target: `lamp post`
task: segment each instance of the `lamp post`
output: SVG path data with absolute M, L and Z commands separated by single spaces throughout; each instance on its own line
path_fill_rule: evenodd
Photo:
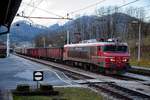
M 138 63 L 140 61 L 141 51 L 141 21 L 139 24 L 139 37 L 138 50 Z
M 46 42 L 45 37 L 42 37 L 43 42 L 43 46 L 45 49 L 46 45 Z
M 69 44 L 69 36 L 70 38 L 69 34 L 69 30 L 67 30 L 67 44 Z
M 69 32 L 69 25 L 66 27 L 68 28 L 67 31 L 67 43 L 68 45 L 70 40 L 68 39 L 70 39 Z M 67 13 L 67 20 L 69 17 L 69 13 Z
M 142 26 L 140 21 L 134 21 L 131 23 L 138 24 L 139 24 L 138 28 L 139 26 L 138 31 L 138 37 L 139 35 L 138 42 L 138 60 L 137 58 L 138 62 L 139 62 L 141 58 L 141 26 Z
M 10 51 L 9 53 L 10 47 L 10 35 L 11 34 L 7 33 L 7 56 L 8 58 Z

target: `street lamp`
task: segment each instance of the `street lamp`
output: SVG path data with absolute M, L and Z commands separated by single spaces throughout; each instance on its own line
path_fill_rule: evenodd
M 139 36 L 138 43 L 138 61 L 139 63 L 141 56 L 140 58 L 141 54 L 141 22 L 139 21 L 132 21 L 132 23 L 137 24 L 139 24 L 138 32 Z
M 43 45 L 44 49 L 46 46 L 46 41 L 45 37 L 42 37 Z
M 6 49 L 7 53 L 7 58 L 9 56 L 10 52 L 9 53 L 10 49 L 10 35 L 11 34 L 7 33 L 7 51 Z

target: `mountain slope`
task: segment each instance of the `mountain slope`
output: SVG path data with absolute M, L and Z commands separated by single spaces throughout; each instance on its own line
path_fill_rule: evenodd
M 22 20 L 24 21 L 19 21 L 15 23 L 11 26 L 10 33 L 10 37 L 11 41 L 16 42 L 33 41 L 32 40 L 33 38 L 39 34 L 40 34 L 44 33 L 47 28 L 43 26 L 31 24 L 27 21 Z

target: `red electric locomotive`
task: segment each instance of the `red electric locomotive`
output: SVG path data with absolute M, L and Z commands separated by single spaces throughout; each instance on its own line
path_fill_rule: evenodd
M 120 73 L 124 72 L 129 68 L 130 68 L 129 62 L 129 58 L 130 56 L 127 43 L 119 43 L 114 41 L 112 42 L 107 41 L 109 42 L 101 42 L 87 43 L 73 44 L 69 44 L 64 46 L 63 60 L 66 61 L 72 61 L 75 66 L 81 66 L 85 69 L 91 70 L 92 71 L 96 71 L 94 70 L 101 72 L 110 73 L 114 74 L 115 73 Z
M 106 41 L 108 42 L 96 42 L 98 41 L 87 43 L 87 40 L 86 43 L 68 44 L 63 47 L 47 48 L 26 48 L 19 50 L 15 51 L 18 53 L 29 56 L 37 58 L 46 59 L 50 59 L 50 60 L 63 62 L 68 64 L 72 64 L 77 67 L 77 66 L 82 68 L 86 70 L 101 72 L 109 73 L 110 74 L 114 74 L 119 73 L 126 72 L 127 69 L 130 68 L 129 62 L 129 58 L 130 56 L 127 43 L 112 42 Z

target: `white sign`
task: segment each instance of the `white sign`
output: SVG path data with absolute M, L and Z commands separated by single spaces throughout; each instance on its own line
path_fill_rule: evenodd
M 34 71 L 33 74 L 33 80 L 36 81 L 43 81 L 43 71 Z

